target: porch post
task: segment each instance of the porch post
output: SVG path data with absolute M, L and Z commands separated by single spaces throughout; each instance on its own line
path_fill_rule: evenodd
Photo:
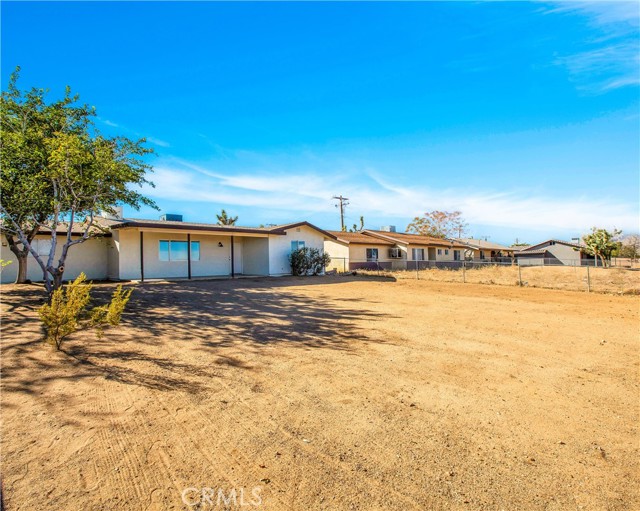
M 141 277 L 141 281 L 144 281 L 144 240 L 143 231 L 140 231 L 140 265 Z
M 188 260 L 188 277 L 189 281 L 192 277 L 191 264 L 191 236 L 189 232 L 187 235 L 187 240 L 188 246 L 187 250 Z
M 235 277 L 234 260 L 234 237 L 232 234 L 231 239 L 231 277 L 233 278 Z

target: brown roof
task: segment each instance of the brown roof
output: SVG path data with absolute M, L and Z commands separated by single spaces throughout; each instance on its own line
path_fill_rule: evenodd
M 466 248 L 466 246 L 458 242 L 427 236 L 415 234 L 370 230 L 368 229 L 362 232 L 364 232 L 372 236 L 379 237 L 400 243 L 407 244 L 430 245 L 460 248 Z
M 207 223 L 202 223 L 141 219 L 125 219 L 120 222 L 111 226 L 112 229 L 127 228 L 127 227 L 166 228 L 184 230 L 192 230 L 235 233 L 251 233 L 274 234 L 285 234 L 276 227 L 243 227 L 213 224 Z
M 331 238 L 336 239 L 336 235 L 332 234 L 330 231 L 326 231 L 306 221 L 297 222 L 286 224 L 277 225 L 271 227 L 272 230 L 280 232 L 288 229 L 295 228 L 301 226 L 306 226 L 319 232 L 326 236 Z
M 184 230 L 216 232 L 224 232 L 232 234 L 254 233 L 284 235 L 286 230 L 300 226 L 307 226 L 327 236 L 335 239 L 334 235 L 315 226 L 305 221 L 266 227 L 244 227 L 232 225 L 223 225 L 207 223 L 140 219 L 125 219 L 111 226 L 114 229 L 132 227 L 155 228 L 160 229 L 165 228 Z
M 481 249 L 495 250 L 506 251 L 512 251 L 515 249 L 510 247 L 505 246 L 495 243 L 480 239 L 468 238 L 455 238 L 453 240 L 469 246 Z
M 340 241 L 351 244 L 365 244 L 372 245 L 372 244 L 393 246 L 395 244 L 393 242 L 381 239 L 376 238 L 361 232 L 327 231 L 332 235 Z

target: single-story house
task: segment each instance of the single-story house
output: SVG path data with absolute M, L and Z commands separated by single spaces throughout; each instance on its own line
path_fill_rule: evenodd
M 392 226 L 381 230 L 366 229 L 354 233 L 335 231 L 329 231 L 336 239 L 325 241 L 325 249 L 330 255 L 332 259 L 332 267 L 340 271 L 353 270 L 361 268 L 401 270 L 409 269 L 424 268 L 431 266 L 455 266 L 462 263 L 465 245 L 454 241 L 415 234 L 399 233 Z
M 452 241 L 458 242 L 466 246 L 465 253 L 465 259 L 470 261 L 489 262 L 499 263 L 512 262 L 514 255 L 514 248 L 505 246 L 485 240 L 472 238 L 452 238 Z
M 70 247 L 65 269 L 65 279 L 73 279 L 82 271 L 92 280 L 130 280 L 190 278 L 242 275 L 271 276 L 292 274 L 288 258 L 292 250 L 304 247 L 323 249 L 325 241 L 336 239 L 333 235 L 305 221 L 260 228 L 184 222 L 179 214 L 159 220 L 108 218 L 99 219 L 104 231 L 84 242 Z M 35 247 L 41 255 L 48 254 L 50 246 L 50 233 L 44 232 L 36 236 Z M 35 281 L 43 280 L 42 270 L 34 258 L 29 255 L 28 268 L 28 279 Z M 2 272 L 2 282 L 14 282 L 17 271 L 17 262 L 5 267 Z M 14 260 L 15 256 L 9 249 L 7 241 L 3 239 L 1 249 L 2 260 Z M 78 229 L 71 234 L 77 238 L 82 232 Z M 60 241 L 56 250 L 58 256 L 62 245 Z M 59 235 L 66 234 L 66 229 L 60 229 Z
M 595 258 L 584 251 L 584 247 L 580 245 L 560 240 L 552 239 L 527 247 L 513 253 L 519 265 L 523 266 L 528 265 L 534 266 L 545 265 L 566 265 L 570 266 L 595 265 Z

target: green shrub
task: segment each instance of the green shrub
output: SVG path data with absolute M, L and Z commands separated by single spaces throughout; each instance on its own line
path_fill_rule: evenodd
M 132 293 L 133 289 L 123 290 L 122 284 L 119 284 L 113 294 L 110 303 L 107 305 L 96 307 L 91 311 L 91 325 L 97 327 L 100 336 L 104 326 L 116 326 L 120 324 L 121 316 L 124 311 Z
M 84 321 L 87 326 L 96 328 L 99 337 L 101 337 L 105 326 L 119 326 L 122 314 L 131 296 L 133 289 L 123 290 L 122 285 L 118 285 L 112 296 L 109 304 L 96 307 L 87 313 L 86 309 L 90 301 L 91 284 L 86 282 L 86 275 L 82 272 L 74 281 L 54 291 L 51 297 L 50 303 L 42 305 L 38 311 L 44 325 L 46 334 L 46 340 L 60 350 L 64 339 L 77 330 Z
M 91 284 L 86 283 L 86 275 L 82 272 L 75 280 L 64 287 L 60 287 L 52 293 L 50 302 L 41 306 L 38 311 L 43 322 L 46 334 L 46 340 L 59 350 L 64 339 L 78 329 L 80 317 L 84 311 L 90 300 Z
M 316 275 L 322 273 L 331 260 L 328 253 L 316 248 L 309 248 L 305 247 L 294 251 L 289 256 L 289 261 L 291 265 L 293 275 L 302 276 L 311 274 Z

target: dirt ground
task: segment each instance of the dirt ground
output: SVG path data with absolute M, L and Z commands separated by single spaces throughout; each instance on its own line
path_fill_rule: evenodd
M 639 298 L 528 288 L 332 276 L 328 277 L 137 284 L 121 329 L 108 331 L 100 341 L 91 331 L 77 332 L 61 353 L 44 344 L 34 310 L 42 293 L 38 287 L 2 286 L 2 469 L 4 505 L 6 510 L 199 510 L 232 508 L 270 510 L 608 510 L 639 509 Z M 97 292 L 105 296 L 114 286 L 102 283 Z

